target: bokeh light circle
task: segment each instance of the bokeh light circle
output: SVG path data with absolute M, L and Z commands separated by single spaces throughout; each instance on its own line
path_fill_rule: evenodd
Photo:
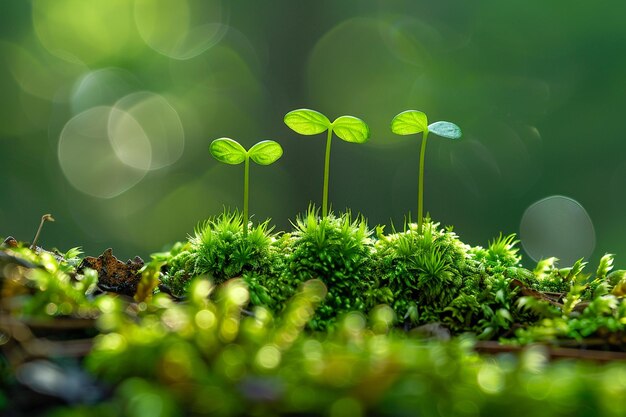
M 554 195 L 537 201 L 527 208 L 522 217 L 520 225 L 520 238 L 523 248 L 534 261 L 554 256 L 560 260 L 561 265 L 570 265 L 580 258 L 587 258 L 593 253 L 596 241 L 594 228 L 591 218 L 581 204 L 571 198 L 560 195 Z
M 70 108 L 73 115 L 75 115 L 89 109 L 98 106 L 111 106 L 123 97 L 136 91 L 140 84 L 138 79 L 130 72 L 124 69 L 113 67 L 107 67 L 88 72 L 82 75 L 73 85 L 70 97 Z
M 42 45 L 51 53 L 67 61 L 77 63 L 92 63 L 116 57 L 123 54 L 127 57 L 132 47 L 133 31 L 132 8 L 128 0 L 32 0 L 32 18 L 35 32 Z
M 220 41 L 226 33 L 228 28 L 222 21 L 224 12 L 221 0 L 134 0 L 134 17 L 136 27 L 141 37 L 147 45 L 156 51 L 170 58 L 185 60 L 198 56 Z
M 149 169 L 154 170 L 170 165 L 177 161 L 182 155 L 184 147 L 185 137 L 182 123 L 177 112 L 173 107 L 163 96 L 149 92 L 137 92 L 126 96 L 115 103 L 115 111 L 111 112 L 109 122 L 109 130 L 114 148 L 119 145 L 124 146 L 125 140 L 125 131 L 133 130 L 136 123 L 141 124 L 142 131 L 148 139 L 151 150 L 151 159 Z M 132 162 L 128 164 L 135 166 Z
M 79 191 L 92 196 L 102 198 L 112 198 L 126 191 L 134 186 L 145 176 L 150 165 L 150 151 L 148 138 L 142 132 L 141 126 L 135 121 L 133 126 L 131 120 L 132 116 L 126 121 L 127 127 L 134 134 L 129 139 L 129 143 L 121 145 L 121 141 L 111 141 L 108 127 L 111 111 L 121 111 L 107 106 L 99 106 L 86 111 L 74 117 L 67 122 L 60 135 L 58 146 L 58 160 L 63 173 L 70 184 Z M 117 150 L 112 144 L 116 142 Z
M 111 108 L 109 114 L 107 129 L 108 137 L 114 152 L 121 162 L 131 167 L 145 171 L 150 169 L 152 150 L 151 144 L 141 124 L 130 114 L 116 108 Z

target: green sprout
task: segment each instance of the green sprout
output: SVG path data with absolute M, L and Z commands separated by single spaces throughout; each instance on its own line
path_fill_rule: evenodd
M 370 133 L 367 124 L 358 118 L 351 116 L 341 116 L 331 123 L 329 119 L 324 115 L 316 111 L 308 109 L 299 109 L 290 112 L 285 115 L 284 120 L 285 124 L 297 133 L 304 135 L 315 135 L 327 131 L 327 137 L 325 159 L 323 191 L 322 213 L 322 217 L 326 217 L 328 213 L 328 191 L 329 177 L 330 155 L 332 135 L 333 131 L 341 139 L 348 142 L 357 143 L 363 143 L 367 141 Z
M 426 114 L 420 111 L 414 110 L 407 110 L 396 115 L 391 122 L 391 129 L 394 134 L 405 135 L 416 134 L 422 132 L 423 136 L 420 155 L 419 179 L 418 190 L 418 232 L 422 232 L 423 216 L 423 190 L 424 168 L 424 161 L 427 139 L 430 132 L 434 133 L 439 136 L 451 139 L 459 139 L 462 135 L 461 129 L 453 123 L 444 121 L 435 122 L 429 125 Z
M 247 152 L 243 146 L 233 139 L 227 138 L 220 138 L 212 141 L 209 147 L 209 151 L 215 159 L 226 164 L 237 165 L 244 162 L 244 199 L 243 222 L 243 230 L 244 236 L 247 236 L 249 215 L 248 210 L 249 182 L 249 163 L 250 159 L 260 165 L 269 165 L 273 163 L 281 157 L 283 153 L 283 149 L 277 142 L 270 140 L 264 140 L 253 145 Z

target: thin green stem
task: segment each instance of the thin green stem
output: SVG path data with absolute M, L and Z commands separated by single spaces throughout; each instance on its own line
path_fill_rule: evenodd
M 249 158 L 247 154 L 245 159 L 244 180 L 244 198 L 243 221 L 243 234 L 245 238 L 248 233 L 248 208 L 249 186 Z
M 327 217 L 328 211 L 328 200 L 329 178 L 330 154 L 331 148 L 332 130 L 332 126 L 328 128 L 325 158 L 324 179 L 323 191 L 322 214 L 323 218 Z
M 418 233 L 422 233 L 423 213 L 423 206 L 424 172 L 424 165 L 426 145 L 427 143 L 428 132 L 427 130 L 423 132 L 423 136 L 420 155 L 419 177 L 418 190 Z

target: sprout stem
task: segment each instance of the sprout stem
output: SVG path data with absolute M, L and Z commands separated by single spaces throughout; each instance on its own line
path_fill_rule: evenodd
M 328 211 L 328 200 L 329 178 L 329 173 L 330 157 L 332 134 L 332 126 L 327 129 L 328 131 L 326 149 L 325 157 L 324 180 L 323 191 L 322 214 L 323 218 L 327 217 Z
M 422 233 L 423 213 L 423 202 L 424 180 L 424 164 L 426 145 L 427 144 L 428 130 L 424 130 L 423 135 L 420 156 L 419 176 L 418 189 L 418 228 L 417 226 L 418 233 Z
M 30 249 L 33 250 L 36 248 L 36 244 L 38 240 L 41 231 L 44 223 L 48 221 L 54 222 L 54 219 L 51 214 L 44 214 L 41 219 L 41 221 L 36 233 L 36 234 L 31 244 Z
M 244 199 L 243 222 L 243 236 L 246 237 L 248 233 L 248 209 L 249 187 L 249 164 L 250 159 L 247 154 L 245 160 L 244 166 L 245 164 L 244 173 Z

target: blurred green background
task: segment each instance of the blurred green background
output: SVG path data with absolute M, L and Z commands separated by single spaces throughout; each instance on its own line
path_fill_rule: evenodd
M 360 117 L 370 125 L 372 137 L 365 146 L 334 140 L 331 164 L 330 200 L 337 212 L 349 208 L 368 217 L 370 224 L 401 225 L 405 214 L 416 211 L 419 139 L 392 135 L 388 126 L 393 116 L 406 108 L 426 111 L 431 121 L 450 120 L 461 126 L 465 135 L 460 142 L 431 137 L 426 154 L 425 210 L 444 225 L 453 225 L 466 243 L 484 245 L 500 232 L 518 234 L 525 211 L 538 200 L 557 195 L 573 198 L 529 212 L 524 246 L 534 257 L 558 255 L 565 263 L 583 255 L 595 260 L 605 252 L 616 253 L 618 267 L 626 265 L 626 159 L 624 116 L 626 105 L 626 3 L 616 0 L 599 3 L 563 1 L 417 1 L 413 0 L 343 1 L 86 0 L 1 0 L 0 15 L 0 236 L 12 235 L 21 240 L 31 240 L 42 213 L 52 213 L 57 221 L 45 227 L 41 244 L 65 250 L 79 244 L 92 256 L 111 246 L 119 257 L 146 256 L 191 233 L 197 222 L 228 207 L 241 207 L 243 167 L 219 165 L 207 152 L 213 138 L 228 136 L 248 146 L 262 139 L 277 139 L 284 147 L 284 157 L 271 167 L 251 167 L 251 212 L 259 219 L 270 217 L 279 230 L 290 229 L 290 221 L 312 201 L 321 204 L 324 137 L 299 137 L 281 122 L 285 112 L 305 106 L 325 113 L 331 120 L 344 113 Z

